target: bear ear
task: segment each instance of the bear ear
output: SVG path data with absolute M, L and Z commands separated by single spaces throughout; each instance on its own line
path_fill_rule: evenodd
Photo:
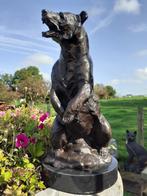
M 61 19 L 64 19 L 64 15 L 63 12 L 59 12 L 59 15 Z
M 135 130 L 134 132 L 135 136 L 137 133 Z
M 88 17 L 88 15 L 86 11 L 82 11 L 79 16 L 80 16 L 81 22 L 82 25 L 87 19 Z
M 129 130 L 126 130 L 126 133 L 129 133 Z

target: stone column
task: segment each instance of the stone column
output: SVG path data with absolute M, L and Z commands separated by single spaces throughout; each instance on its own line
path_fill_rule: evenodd
M 99 193 L 91 195 L 87 195 L 87 196 L 123 196 L 123 185 L 121 177 L 119 171 L 118 174 L 118 178 L 114 185 L 113 185 L 109 188 Z M 36 196 L 76 196 L 74 195 L 81 196 L 86 196 L 86 195 L 82 195 L 72 194 L 67 193 L 55 190 L 56 189 L 47 188 L 47 189 L 36 194 Z M 86 184 L 85 185 L 86 187 Z

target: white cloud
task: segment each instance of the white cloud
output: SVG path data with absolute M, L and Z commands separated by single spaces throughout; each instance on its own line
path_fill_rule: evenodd
M 147 95 L 147 67 L 143 67 L 145 68 L 139 68 L 133 71 L 132 74 L 129 75 L 124 78 L 117 78 L 112 80 L 106 83 L 109 85 L 112 85 L 116 90 L 118 93 L 122 95 L 127 94 L 142 95 Z
M 112 23 L 114 18 L 116 17 L 118 13 L 123 12 L 135 14 L 138 14 L 140 11 L 140 6 L 141 6 L 138 0 L 116 0 L 114 5 L 112 11 L 111 11 L 107 14 L 108 15 L 102 18 L 101 16 L 100 20 L 99 18 L 95 26 L 90 33 L 90 34 L 94 34 L 95 33 L 99 30 L 108 26 Z M 107 11 L 104 8 L 99 10 L 99 11 L 96 12 L 96 7 L 92 9 L 91 10 L 93 14 L 94 15 L 98 14 L 102 15 L 102 14 Z M 142 28 L 145 28 L 143 25 Z
M 136 70 L 136 77 L 140 79 L 141 80 L 147 80 L 147 67 L 143 68 L 141 68 Z
M 116 13 L 123 12 L 135 14 L 138 14 L 140 11 L 140 6 L 141 6 L 138 0 L 116 0 L 114 7 L 114 10 Z
M 0 31 L 2 32 L 6 30 L 5 26 L 4 25 L 0 25 Z
M 16 52 L 24 54 L 29 54 L 34 52 L 38 52 L 39 53 L 43 51 L 45 53 L 47 53 L 47 51 L 41 50 L 40 48 L 40 50 L 34 47 L 24 46 L 18 45 L 20 44 L 16 45 L 18 44 L 14 45 L 16 44 L 12 45 L 14 44 L 4 43 L 0 43 L 0 50 L 4 51 L 8 51 L 14 53 L 12 52 L 18 53 Z
M 44 43 L 38 43 L 34 41 L 30 41 L 28 38 L 28 40 L 26 39 L 24 40 L 20 39 L 7 36 L 0 35 L 0 46 L 2 51 L 3 47 L 5 50 L 5 48 L 13 50 L 14 48 L 17 49 L 24 51 L 33 52 L 38 52 L 42 50 L 43 52 L 47 52 L 49 49 L 54 50 L 58 49 L 56 48 L 55 48 L 49 45 L 47 46 L 46 47 Z
M 92 5 L 93 6 L 89 8 L 88 11 L 89 18 L 95 23 L 95 25 L 91 31 L 90 30 L 90 35 L 91 35 L 95 33 L 99 30 L 103 28 L 109 26 L 107 25 L 111 24 L 113 16 L 112 17 L 113 13 L 112 14 L 111 10 L 109 14 L 106 9 L 99 1 L 94 1 L 96 2 Z
M 50 75 L 52 75 L 50 73 L 42 72 L 40 73 L 44 76 L 43 77 L 46 81 L 50 81 L 51 79 Z
M 109 82 L 107 83 L 113 86 L 117 85 L 121 82 L 120 81 L 119 79 L 114 79 Z
M 141 32 L 147 32 L 147 24 L 143 23 L 140 24 L 132 26 L 129 27 L 129 31 L 130 29 L 131 31 L 136 33 Z
M 121 84 L 129 84 L 127 85 L 132 84 L 143 84 L 146 80 L 147 82 L 147 67 L 143 67 L 145 68 L 139 68 L 135 70 L 132 74 L 124 79 L 125 78 L 115 79 L 114 79 L 107 83 L 113 86 L 117 86 Z
M 136 54 L 137 56 L 142 57 L 146 57 L 147 55 L 147 49 L 145 49 L 138 51 Z
M 129 76 L 131 77 L 127 77 L 126 79 L 115 79 L 109 82 L 113 85 L 126 84 L 144 84 L 142 83 L 146 80 L 147 82 L 147 67 L 143 67 L 145 68 L 139 68 L 134 71 L 134 73 L 131 73 L 133 74 Z
M 88 13 L 89 17 L 93 17 L 102 15 L 105 11 L 105 8 L 98 6 L 95 6 L 91 7 L 88 11 Z
M 109 13 L 111 14 L 102 19 L 97 22 L 97 23 L 90 33 L 90 34 L 94 34 L 95 33 L 99 30 L 110 25 L 112 22 L 114 16 L 113 12 L 111 13 Z
M 132 76 L 132 79 L 127 78 L 125 79 L 114 79 L 107 83 L 113 86 L 117 86 L 121 84 L 139 84 L 143 82 L 137 77 L 135 78 L 136 77 L 133 78 Z
M 17 52 L 18 50 L 18 53 L 32 53 L 36 52 L 40 53 L 41 52 L 46 53 L 49 51 L 54 52 L 54 51 L 58 52 L 59 50 L 59 49 L 51 39 L 46 40 L 43 38 L 41 38 L 41 34 L 34 34 L 30 31 L 12 30 L 9 29 L 5 26 L 0 25 L 0 50 L 2 51 Z
M 31 65 L 32 66 L 48 65 L 53 64 L 53 59 L 49 56 L 45 54 L 37 53 L 34 54 L 29 56 L 24 60 L 23 64 L 26 66 L 26 65 L 29 66 Z
M 47 43 L 45 39 L 45 37 L 44 39 L 41 35 L 41 33 L 35 32 L 27 29 L 23 30 L 13 29 L 13 30 L 6 26 L 2 25 L 0 25 L 0 35 L 6 36 L 8 37 L 12 37 L 16 36 L 15 37 L 17 36 L 22 37 L 26 40 L 30 40 L 30 39 L 34 42 L 41 41 L 43 43 L 44 41 L 44 43 L 46 42 Z M 48 39 L 48 41 L 53 47 L 56 45 L 54 45 L 52 40 L 50 39 Z
M 28 51 L 18 50 L 18 47 L 17 49 L 9 47 L 4 48 L 6 47 L 4 45 L 4 47 L 0 47 L 0 51 L 4 51 L 10 53 L 22 54 L 27 55 L 25 54 L 30 54 L 30 52 Z M 2 44 L 0 44 L 0 46 L 2 46 Z

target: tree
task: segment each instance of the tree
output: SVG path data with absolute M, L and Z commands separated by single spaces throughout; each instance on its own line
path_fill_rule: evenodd
M 107 92 L 108 98 L 110 98 L 115 97 L 116 93 L 116 91 L 112 86 L 108 85 L 106 86 L 105 87 Z
M 18 90 L 23 96 L 26 100 L 28 102 L 40 101 L 44 101 L 47 94 L 47 90 L 48 90 L 47 86 L 44 80 L 40 78 L 41 79 L 39 79 L 35 77 L 27 77 L 26 79 L 21 81 L 18 85 Z
M 45 98 L 49 89 L 50 83 L 43 80 L 43 78 L 38 68 L 34 66 L 29 66 L 29 67 L 18 70 L 13 74 L 15 75 L 7 74 L 0 75 L 0 97 L 1 101 L 6 101 L 10 100 L 11 101 L 16 98 L 26 98 L 28 102 L 41 101 L 45 101 Z
M 107 98 L 107 92 L 104 85 L 102 84 L 96 84 L 94 87 L 94 91 L 97 96 L 101 99 L 103 98 Z
M 8 87 L 8 86 L 3 83 L 1 79 L 0 84 L 0 101 L 8 102 L 12 102 L 11 101 L 18 98 L 19 97 L 19 93 L 17 92 L 11 91 Z
M 4 73 L 6 74 L 1 74 L 0 77 L 1 82 L 6 85 L 11 86 L 12 82 L 13 76 L 14 75 L 10 74 Z
M 13 85 L 17 85 L 18 84 L 23 80 L 25 80 L 29 77 L 34 77 L 40 79 L 42 79 L 42 75 L 39 73 L 39 69 L 37 67 L 33 66 L 28 66 L 30 67 L 19 69 L 21 70 L 17 70 L 14 74 L 13 79 L 12 81 Z
M 116 93 L 115 89 L 111 86 L 109 85 L 105 86 L 102 84 L 96 84 L 94 87 L 94 91 L 97 96 L 101 99 L 106 99 L 110 98 L 115 97 Z

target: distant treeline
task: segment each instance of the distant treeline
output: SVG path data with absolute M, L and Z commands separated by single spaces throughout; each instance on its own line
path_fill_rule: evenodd
M 44 102 L 45 99 L 48 94 L 48 98 L 49 97 L 50 85 L 50 81 L 45 81 L 40 71 L 37 67 L 33 66 L 29 66 L 29 67 L 18 70 L 12 75 L 7 73 L 3 74 L 0 75 L 0 101 L 9 102 L 20 99 L 24 100 L 27 102 L 37 102 L 35 101 L 41 102 L 39 101 Z M 116 93 L 115 89 L 111 86 L 105 86 L 101 84 L 96 84 L 94 87 L 94 91 L 97 96 L 101 99 L 108 99 L 114 97 L 115 97 Z
M 33 66 L 29 66 L 29 67 L 18 70 L 14 73 L 14 75 L 6 73 L 7 74 L 1 74 L 0 77 L 0 101 L 10 102 L 17 99 L 21 99 L 27 101 L 43 101 L 45 98 L 47 94 L 48 90 L 50 86 L 50 83 L 44 80 L 42 75 L 37 67 Z

